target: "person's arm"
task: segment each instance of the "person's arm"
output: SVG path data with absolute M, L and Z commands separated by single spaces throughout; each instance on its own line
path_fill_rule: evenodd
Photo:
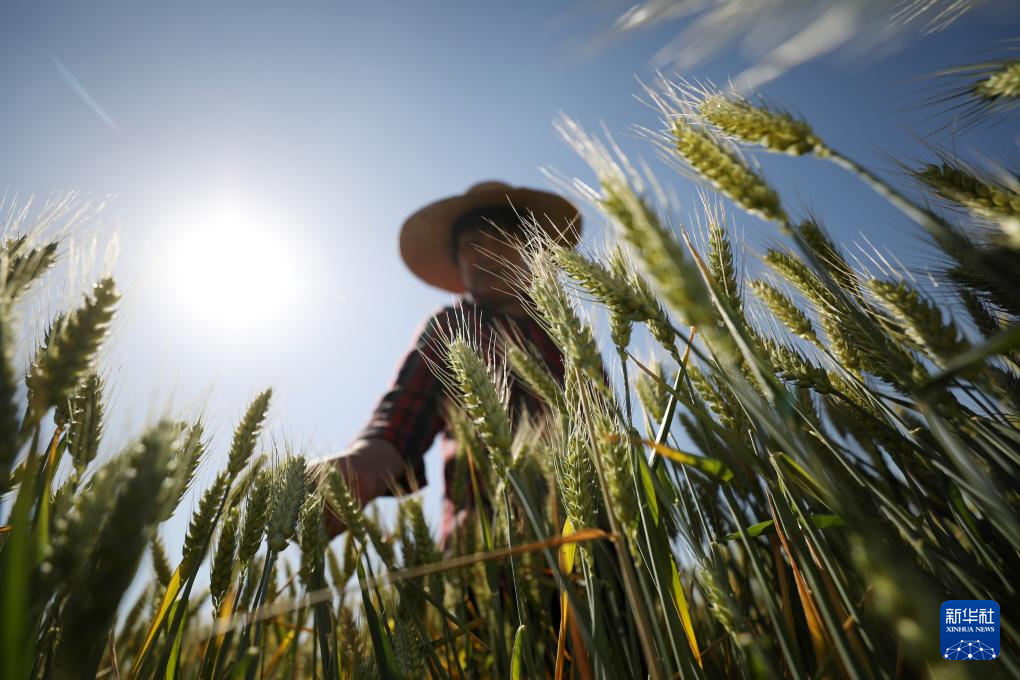
M 448 321 L 451 308 L 446 308 L 426 321 L 420 328 L 414 345 L 404 357 L 389 390 L 380 399 L 367 425 L 347 449 L 337 456 L 315 462 L 333 466 L 342 474 L 361 505 L 383 495 L 404 493 L 418 488 L 425 480 L 423 457 L 438 433 L 445 426 L 440 407 L 443 391 L 442 384 L 432 370 L 435 365 L 443 365 L 437 342 L 438 334 Z M 331 538 L 343 531 L 343 525 L 332 511 L 327 507 L 327 527 Z

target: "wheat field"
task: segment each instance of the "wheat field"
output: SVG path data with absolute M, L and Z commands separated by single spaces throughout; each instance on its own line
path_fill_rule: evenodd
M 659 178 L 565 116 L 555 127 L 590 167 L 595 181 L 557 178 L 562 188 L 604 213 L 613 235 L 599 252 L 568 251 L 534 232 L 527 249 L 529 266 L 514 283 L 565 355 L 566 379 L 560 384 L 527 346 L 513 346 L 500 364 L 480 355 L 469 333 L 453 333 L 444 343 L 452 425 L 461 444 L 453 486 L 478 508 L 441 554 L 417 498 L 405 499 L 392 529 L 361 509 L 341 476 L 263 449 L 259 436 L 273 402 L 270 389 L 256 396 L 232 434 L 225 466 L 199 494 L 181 554 L 170 554 L 157 537 L 159 527 L 177 512 L 212 444 L 200 422 L 159 421 L 116 455 L 99 457 L 109 400 L 97 352 L 110 335 L 120 294 L 111 278 L 100 279 L 78 305 L 55 316 L 23 376 L 13 361 L 27 299 L 38 292 L 63 251 L 29 224 L 6 234 L 0 254 L 0 575 L 0 676 L 7 678 L 851 678 L 965 677 L 969 671 L 941 660 L 933 613 L 946 598 L 1017 601 L 1020 487 L 1020 276 L 1020 191 L 1015 177 L 974 168 L 946 151 L 929 165 L 903 166 L 912 191 L 897 189 L 825 142 L 809 123 L 768 102 L 676 79 L 644 88 L 659 124 L 639 131 L 683 176 L 704 184 L 704 201 L 689 224 L 668 217 Z M 798 218 L 748 154 L 773 152 L 836 164 L 905 214 L 938 253 L 931 269 L 938 288 L 895 266 L 861 266 L 816 218 Z M 962 73 L 972 80 L 959 94 L 978 115 L 1002 115 L 1017 98 L 1017 62 L 1007 60 Z M 548 405 L 548 416 L 512 429 L 506 401 L 509 380 L 520 380 Z M 733 237 L 742 210 L 773 224 L 776 246 L 754 254 Z M 1002 618 L 1003 653 L 990 672 L 1020 677 L 1016 623 Z M 659 346 L 655 361 L 631 353 L 632 335 L 641 326 Z M 607 313 L 613 351 L 602 357 L 590 318 Z M 350 529 L 329 543 L 322 520 L 328 502 Z M 753 257 L 762 264 L 760 277 L 743 263 Z

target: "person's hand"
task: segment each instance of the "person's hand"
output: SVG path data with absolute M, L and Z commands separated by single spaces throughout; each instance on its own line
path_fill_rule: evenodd
M 328 477 L 334 470 L 342 476 L 360 506 L 387 492 L 392 480 L 400 476 L 404 470 L 403 457 L 389 441 L 379 438 L 357 439 L 349 448 L 339 455 L 309 462 L 309 474 L 323 484 L 328 484 Z M 334 508 L 330 506 L 328 493 L 325 500 L 325 523 L 328 536 L 332 538 L 346 530 L 346 526 Z

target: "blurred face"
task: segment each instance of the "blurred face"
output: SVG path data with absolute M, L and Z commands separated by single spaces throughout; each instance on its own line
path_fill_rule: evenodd
M 525 268 L 525 262 L 519 249 L 511 243 L 506 243 L 506 238 L 490 228 L 484 229 L 474 229 L 459 234 L 457 250 L 457 262 L 463 282 L 474 299 L 496 309 L 503 311 L 516 311 L 521 307 L 509 281 L 517 281 L 518 272 Z

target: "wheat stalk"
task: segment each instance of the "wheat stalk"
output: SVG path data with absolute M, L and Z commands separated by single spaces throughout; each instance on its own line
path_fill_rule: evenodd
M 357 500 L 348 483 L 338 470 L 331 467 L 327 475 L 326 499 L 330 507 L 341 520 L 346 528 L 360 545 L 365 546 L 368 541 L 368 534 L 365 517 Z
M 734 261 L 732 246 L 721 221 L 710 217 L 709 222 L 709 251 L 707 260 L 710 273 L 715 284 L 734 313 L 741 315 L 743 305 L 736 267 Z
M 107 335 L 113 316 L 114 307 L 119 298 L 112 278 L 107 278 L 96 284 L 82 306 L 71 314 L 60 319 L 50 332 L 45 348 L 37 358 L 25 380 L 31 392 L 30 402 L 37 419 L 49 407 L 55 406 L 71 394 L 81 377 L 90 366 L 103 340 Z
M 792 299 L 770 284 L 761 280 L 752 280 L 751 285 L 752 290 L 756 296 L 764 302 L 772 314 L 786 326 L 793 335 L 800 337 L 815 344 L 819 344 L 819 340 L 809 317 L 796 305 Z
M 565 412 L 565 407 L 562 391 L 555 379 L 543 365 L 531 353 L 511 345 L 507 351 L 507 359 L 515 374 L 521 378 L 532 391 L 558 412 Z
M 174 483 L 168 486 L 165 491 L 166 500 L 164 504 L 167 509 L 163 519 L 169 519 L 173 511 L 177 508 L 193 482 L 196 471 L 203 458 L 207 443 L 203 441 L 204 429 L 203 422 L 199 421 L 189 426 L 185 426 L 175 445 L 174 457 L 171 466 Z
M 879 301 L 900 321 L 907 336 L 918 346 L 943 363 L 969 348 L 967 343 L 960 338 L 958 331 L 952 321 L 947 322 L 943 321 L 942 312 L 934 304 L 924 299 L 918 291 L 902 280 L 893 282 L 874 279 L 869 282 L 869 288 Z
M 939 165 L 931 164 L 913 172 L 913 177 L 946 202 L 964 208 L 984 217 L 1000 222 L 1010 237 L 1014 245 L 1020 244 L 1020 192 L 1016 178 L 1011 178 L 1009 183 L 1000 182 L 981 176 L 948 158 L 943 158 Z
M 318 586 L 317 576 L 324 566 L 328 540 L 324 520 L 324 511 L 323 498 L 315 493 L 308 493 L 299 516 L 301 557 L 300 576 L 306 588 L 310 590 Z
M 104 409 L 102 400 L 103 382 L 97 373 L 91 371 L 79 386 L 70 402 L 71 415 L 67 435 L 67 450 L 71 457 L 77 474 L 83 475 L 87 466 L 95 459 L 102 435 Z
M 225 520 L 222 524 L 212 560 L 210 572 L 210 584 L 209 588 L 215 611 L 219 611 L 233 576 L 238 536 L 239 511 L 236 506 L 227 510 Z
M 551 337 L 563 351 L 566 359 L 581 370 L 592 380 L 598 383 L 603 381 L 601 356 L 590 327 L 579 319 L 573 303 L 560 283 L 558 271 L 555 267 L 548 252 L 540 248 L 532 250 L 530 258 L 531 280 L 529 294 L 534 306 Z
M 618 427 L 608 415 L 604 412 L 595 417 L 590 437 L 594 445 L 594 449 L 601 458 L 606 479 L 606 486 L 611 503 L 610 508 L 631 540 L 632 549 L 636 550 L 636 534 L 640 517 L 639 502 L 634 487 L 634 457 L 636 452 L 632 444 L 633 436 L 631 432 L 620 433 Z
M 294 456 L 289 458 L 280 466 L 271 497 L 271 509 L 266 530 L 267 544 L 270 550 L 277 553 L 283 551 L 294 536 L 298 517 L 305 495 L 305 477 L 306 471 L 304 457 Z
M 265 534 L 269 516 L 269 504 L 272 488 L 272 476 L 270 472 L 264 471 L 257 475 L 249 489 L 245 507 L 244 518 L 239 535 L 237 556 L 239 564 L 246 566 L 250 565 L 261 544 Z
M 189 577 L 197 572 L 200 562 L 204 558 L 223 499 L 230 486 L 230 480 L 228 475 L 225 471 L 220 473 L 202 495 L 196 512 L 192 515 L 184 541 L 182 567 L 182 574 Z
M 1003 101 L 1012 103 L 1020 98 L 1020 60 L 1004 60 L 995 64 L 990 68 L 986 70 L 984 75 L 973 84 L 973 91 L 976 96 L 987 101 L 996 103 Z
M 597 513 L 597 491 L 595 470 L 586 436 L 581 428 L 573 428 L 570 433 L 555 466 L 557 482 L 567 516 L 576 529 L 598 526 Z
M 261 426 L 265 419 L 272 393 L 272 390 L 265 390 L 256 397 L 250 405 L 244 416 L 236 428 L 228 456 L 227 470 L 232 475 L 237 475 L 244 468 L 253 452 Z
M 742 156 L 736 146 L 718 135 L 705 123 L 698 111 L 698 104 L 691 97 L 684 83 L 667 82 L 663 82 L 663 92 L 660 94 L 645 86 L 645 90 L 659 111 L 665 131 L 658 133 L 644 131 L 662 150 L 681 162 L 680 169 L 711 186 L 748 212 L 774 222 L 785 230 L 789 220 L 778 195 L 755 168 Z
M 809 388 L 821 394 L 827 394 L 832 393 L 834 389 L 828 373 L 822 368 L 811 363 L 798 351 L 786 345 L 769 338 L 759 337 L 758 342 L 777 374 L 784 380 L 794 382 L 798 388 Z
M 58 243 L 54 241 L 42 247 L 23 251 L 25 240 L 24 236 L 14 240 L 8 240 L 0 253 L 0 281 L 3 285 L 1 301 L 8 307 L 15 305 L 23 293 L 48 270 L 55 264 Z
M 715 327 L 718 315 L 713 307 L 705 284 L 697 268 L 686 255 L 685 250 L 673 235 L 664 228 L 658 216 L 641 194 L 643 184 L 618 151 L 620 162 L 616 161 L 605 145 L 592 139 L 572 120 L 564 118 L 556 124 L 558 132 L 587 162 L 597 174 L 601 187 L 601 194 L 589 189 L 588 194 L 605 214 L 612 218 L 624 239 L 631 245 L 639 260 L 669 306 L 688 323 L 711 330 Z
M 157 534 L 151 544 L 151 553 L 154 572 L 160 585 L 165 588 L 169 585 L 172 575 L 172 569 L 166 551 L 164 544 Z
M 491 378 L 485 365 L 471 346 L 461 338 L 456 338 L 449 344 L 447 358 L 459 389 L 460 400 L 471 419 L 488 451 L 494 467 L 501 478 L 509 469 L 511 458 L 511 444 L 510 423 L 507 411 L 507 388 L 498 386 Z
M 701 117 L 724 134 L 747 144 L 762 146 L 771 151 L 797 156 L 810 153 L 824 155 L 829 151 L 806 122 L 763 102 L 757 105 L 733 93 L 725 95 L 720 92 L 705 91 L 695 105 Z
M 705 129 L 678 117 L 671 121 L 671 133 L 674 139 L 674 150 L 693 171 L 711 185 L 750 213 L 781 224 L 786 224 L 788 220 L 778 195 L 765 181 L 733 148 L 727 148 L 724 142 Z

